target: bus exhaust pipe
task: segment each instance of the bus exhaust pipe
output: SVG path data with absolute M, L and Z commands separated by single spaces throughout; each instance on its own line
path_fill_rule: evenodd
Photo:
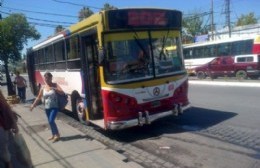
M 177 110 L 178 108 L 178 114 L 182 115 L 183 113 L 183 109 L 181 104 L 178 104 Z
M 143 121 L 142 112 L 138 112 L 138 124 L 139 126 L 143 126 L 144 122 Z
M 173 110 L 172 108 L 172 112 L 174 116 L 178 116 L 178 104 L 175 104 Z
M 181 104 L 175 104 L 173 109 L 172 112 L 174 116 L 177 116 L 183 114 L 183 109 Z
M 145 111 L 145 123 L 147 124 L 151 124 L 149 113 L 148 111 Z

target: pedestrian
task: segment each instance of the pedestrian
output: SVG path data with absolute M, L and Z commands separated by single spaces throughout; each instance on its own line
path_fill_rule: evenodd
M 30 110 L 32 111 L 34 108 L 43 97 L 44 101 L 44 104 L 45 110 L 48 120 L 49 124 L 51 129 L 52 135 L 48 140 L 52 140 L 54 142 L 58 141 L 60 139 L 60 135 L 56 124 L 55 121 L 56 116 L 58 112 L 58 99 L 57 94 L 64 94 L 63 90 L 61 88 L 58 84 L 52 82 L 52 75 L 50 72 L 46 72 L 44 75 L 45 84 L 41 89 L 37 97 L 34 102 L 31 106 Z
M 18 94 L 19 97 L 21 102 L 24 103 L 25 103 L 26 97 L 26 88 L 27 86 L 26 81 L 24 77 L 20 76 L 20 72 L 18 70 L 16 73 L 16 76 L 14 80 L 14 84 L 15 84 L 17 88 Z
M 11 168 L 13 167 L 11 161 L 11 152 L 8 147 L 9 142 L 9 138 L 10 132 L 17 133 L 18 133 L 18 129 L 15 117 L 15 115 L 8 103 L 7 102 L 0 89 L 0 152 L 0 167 L 7 168 Z

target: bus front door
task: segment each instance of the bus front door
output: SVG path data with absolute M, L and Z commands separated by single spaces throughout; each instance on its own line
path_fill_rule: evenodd
M 98 61 L 97 46 L 96 42 L 97 37 L 92 35 L 93 36 L 85 36 L 82 38 L 83 50 L 83 57 L 85 57 L 81 59 L 85 62 L 82 62 L 84 67 L 83 66 L 84 81 L 85 85 L 85 90 L 87 105 L 87 115 L 90 120 L 102 119 L 103 115 L 101 103 L 101 98 L 99 77 L 98 66 Z

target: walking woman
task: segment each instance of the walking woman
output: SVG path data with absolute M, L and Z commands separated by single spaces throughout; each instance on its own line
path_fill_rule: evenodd
M 6 101 L 0 89 L 0 152 L 0 167 L 8 168 L 12 168 L 13 167 L 11 163 L 11 157 L 10 152 L 8 147 L 9 141 L 9 132 L 12 131 L 13 133 L 17 133 L 18 131 L 18 129 L 15 117 L 14 118 L 14 114 L 9 105 Z
M 44 75 L 45 82 L 45 86 L 42 87 L 37 97 L 34 102 L 31 106 L 30 110 L 32 111 L 33 109 L 43 97 L 44 101 L 45 110 L 48 120 L 49 124 L 51 129 L 52 135 L 48 140 L 52 140 L 54 142 L 58 141 L 60 139 L 60 135 L 56 124 L 55 121 L 56 116 L 58 112 L 58 99 L 57 94 L 64 94 L 63 90 L 61 88 L 58 84 L 52 82 L 52 75 L 50 72 L 46 72 Z

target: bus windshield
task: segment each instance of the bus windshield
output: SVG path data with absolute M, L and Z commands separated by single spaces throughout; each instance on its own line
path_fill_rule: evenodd
M 174 74 L 184 69 L 181 50 L 180 45 L 180 37 L 169 31 L 162 32 L 149 33 L 147 32 L 139 33 L 127 33 L 113 34 L 113 40 L 112 35 L 108 35 L 106 39 L 110 39 L 104 44 L 107 50 L 106 56 L 105 71 L 105 78 L 108 83 L 117 83 L 140 80 L 145 79 L 153 78 L 170 75 Z M 121 39 L 122 35 L 125 37 Z

